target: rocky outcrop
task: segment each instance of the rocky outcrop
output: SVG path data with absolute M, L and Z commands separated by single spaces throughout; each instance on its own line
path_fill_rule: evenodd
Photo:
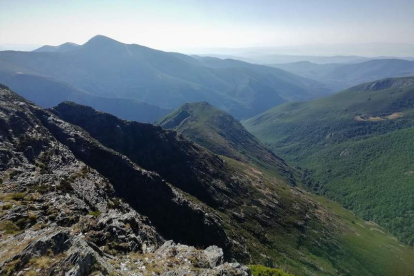
M 164 242 L 164 237 L 173 238 L 179 242 L 189 240 L 199 247 L 207 247 L 213 244 L 231 246 L 218 217 L 204 206 L 190 201 L 184 193 L 172 187 L 157 174 L 143 170 L 126 157 L 100 144 L 81 129 L 65 122 L 48 112 L 27 101 L 0 85 L 0 275 L 25 275 L 28 271 L 37 275 L 116 275 L 123 271 L 122 259 L 127 258 L 134 264 L 154 253 Z M 176 267 L 166 267 L 164 271 L 154 271 L 155 275 L 179 268 L 178 263 Z M 193 240 L 197 234 L 201 238 Z M 208 267 L 206 273 L 213 269 Z
M 185 225 L 185 229 L 157 221 L 160 216 L 164 219 L 161 212 L 153 216 L 147 214 L 166 239 L 195 246 L 203 241 L 203 248 L 213 244 L 223 248 L 225 259 L 229 260 L 233 258 L 244 263 L 255 262 L 271 263 L 273 260 L 286 258 L 297 262 L 300 249 L 309 236 L 316 232 L 318 237 L 318 248 L 334 247 L 332 238 L 334 226 L 325 227 L 326 218 L 324 209 L 320 213 L 316 210 L 319 206 L 302 193 L 291 187 L 293 179 L 293 171 L 283 160 L 279 159 L 266 148 L 255 141 L 254 137 L 247 133 L 242 126 L 228 115 L 224 116 L 205 103 L 199 104 L 203 112 L 217 114 L 209 119 L 220 117 L 219 128 L 229 135 L 223 135 L 229 145 L 238 137 L 245 140 L 242 144 L 245 149 L 246 156 L 254 157 L 246 150 L 251 147 L 259 155 L 266 159 L 265 155 L 269 155 L 274 162 L 271 170 L 271 176 L 262 172 L 258 167 L 251 166 L 248 162 L 242 162 L 216 155 L 173 131 L 151 125 L 121 120 L 109 114 L 100 112 L 88 107 L 66 102 L 50 111 L 63 120 L 77 125 L 104 146 L 124 155 L 134 164 L 157 173 L 174 187 L 172 191 L 183 191 L 194 198 L 188 202 L 192 205 L 201 206 L 217 224 L 206 223 L 212 231 L 200 231 L 201 219 L 181 211 L 182 217 L 167 213 L 167 217 L 180 221 L 178 226 Z M 95 166 L 107 157 L 101 156 L 89 163 L 116 184 L 116 178 L 109 175 L 112 166 L 119 172 L 117 164 L 112 164 L 105 169 L 99 169 Z M 179 234 L 173 237 L 164 234 L 174 230 L 185 231 L 185 240 L 181 240 Z M 138 187 L 134 193 L 127 192 L 121 196 L 127 198 L 145 188 Z M 307 266 L 310 262 L 303 254 L 299 262 Z M 239 135 L 230 129 L 233 124 L 238 126 Z M 314 251 L 314 241 L 304 244 Z M 72 141 L 81 141 L 82 138 L 73 137 Z M 188 121 L 189 117 L 181 121 L 180 125 Z M 78 155 L 80 159 L 89 164 L 84 158 Z M 135 187 L 128 185 L 129 192 Z M 129 199 L 130 204 L 134 204 L 133 199 Z M 149 201 L 145 206 L 152 206 Z M 234 152 L 239 150 L 234 146 Z M 148 197 L 152 197 L 149 190 Z
M 53 109 L 54 113 L 62 119 L 66 121 L 81 127 L 103 145 L 126 156 L 144 169 L 157 172 L 161 177 L 178 188 L 196 197 L 201 201 L 213 207 L 236 205 L 242 203 L 235 200 L 239 197 L 233 195 L 239 195 L 246 191 L 240 182 L 230 179 L 230 174 L 222 159 L 196 144 L 195 144 L 173 131 L 167 131 L 159 127 L 148 124 L 121 120 L 110 114 L 99 112 L 89 107 L 66 102 Z
M 116 195 L 124 199 L 140 213 L 149 217 L 161 234 L 167 238 L 182 242 L 200 246 L 215 244 L 227 248 L 231 246 L 220 223 L 219 218 L 205 208 L 188 200 L 184 194 L 168 185 L 158 174 L 141 169 L 127 157 L 105 147 L 91 137 L 84 131 L 39 108 L 34 108 L 33 112 L 38 116 L 45 127 L 56 137 L 58 141 L 67 146 L 77 158 L 96 170 L 110 181 L 113 185 Z

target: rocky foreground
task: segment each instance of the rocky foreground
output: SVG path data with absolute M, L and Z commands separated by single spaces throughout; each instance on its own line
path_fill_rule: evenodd
M 217 224 L 217 218 L 207 212 L 204 207 L 189 201 L 184 193 L 172 187 L 157 175 L 140 168 L 126 157 L 103 146 L 83 131 L 19 97 L 4 86 L 0 87 L 0 275 L 250 275 L 249 269 L 235 262 L 225 263 L 223 250 L 216 246 L 204 246 L 202 241 L 198 246 L 202 249 L 166 241 L 146 215 L 170 222 L 173 229 L 182 219 L 177 214 L 193 218 L 194 228 L 189 230 L 197 231 L 197 227 L 215 238 L 221 235 L 222 243 L 230 243 Z M 106 175 L 101 173 L 112 169 L 117 171 Z M 120 196 L 129 194 L 127 202 Z M 94 168 L 85 163 L 94 163 Z M 114 181 L 117 177 L 124 181 Z M 125 184 L 126 176 L 130 182 Z M 178 233 L 169 235 L 178 237 Z

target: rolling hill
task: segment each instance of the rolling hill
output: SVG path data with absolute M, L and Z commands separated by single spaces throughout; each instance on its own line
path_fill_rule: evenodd
M 31 52 L 0 51 L 1 64 L 0 71 L 8 73 L 19 73 L 49 77 L 64 82 L 98 96 L 134 99 L 167 109 L 177 108 L 186 102 L 207 101 L 239 118 L 246 118 L 260 113 L 278 104 L 288 101 L 298 101 L 315 98 L 329 94 L 331 91 L 316 81 L 306 79 L 280 69 L 241 62 L 228 60 L 196 58 L 176 53 L 164 52 L 133 44 L 125 44 L 103 36 L 95 36 L 85 44 L 73 47 L 68 51 L 59 51 L 60 48 Z M 30 86 L 31 82 L 24 85 Z
M 244 126 L 252 133 L 282 157 L 306 170 L 309 180 L 308 186 L 314 191 L 337 201 L 367 220 L 376 222 L 385 227 L 406 244 L 414 244 L 414 167 L 414 142 L 412 138 L 414 133 L 414 77 L 385 79 L 356 86 L 329 97 L 312 101 L 299 103 L 286 103 L 244 122 Z
M 398 59 L 376 59 L 358 63 L 346 64 L 335 63 L 325 64 L 317 64 L 305 61 L 285 64 L 278 64 L 272 66 L 285 70 L 303 77 L 315 80 L 325 84 L 332 89 L 336 91 L 342 90 L 362 83 L 373 81 L 384 78 L 414 76 L 414 61 Z

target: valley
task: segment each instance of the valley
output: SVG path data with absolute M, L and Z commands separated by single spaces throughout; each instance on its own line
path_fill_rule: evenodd
M 413 129 L 413 78 L 384 79 L 354 87 L 330 97 L 305 103 L 292 103 L 279 106 L 245 122 L 245 126 L 262 141 L 287 160 L 307 170 L 310 182 L 308 186 L 315 192 L 329 197 L 341 203 L 367 220 L 376 222 L 385 227 L 406 244 L 412 245 L 413 241 L 413 188 L 412 184 L 413 146 L 411 137 Z

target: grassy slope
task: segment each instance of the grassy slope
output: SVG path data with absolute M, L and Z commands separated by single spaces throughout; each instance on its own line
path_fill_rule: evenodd
M 414 272 L 414 252 L 413 248 L 405 246 L 399 242 L 389 233 L 381 227 L 372 222 L 365 221 L 342 207 L 337 203 L 323 197 L 315 195 L 310 195 L 317 201 L 337 215 L 352 231 L 342 236 L 341 241 L 341 245 L 351 250 L 355 257 L 360 261 L 354 262 L 350 259 L 343 258 L 338 262 L 344 262 L 347 267 L 362 267 L 369 268 L 374 275 L 412 275 Z M 356 275 L 352 273 L 343 275 Z M 361 275 L 365 275 L 363 271 L 361 271 Z
M 239 222 L 231 215 L 232 211 L 220 213 L 226 225 L 235 235 L 244 237 L 247 246 L 252 255 L 252 263 L 276 267 L 282 270 L 268 270 L 260 266 L 254 266 L 253 275 L 269 272 L 277 274 L 282 271 L 290 272 L 296 275 L 372 275 L 407 275 L 413 274 L 414 268 L 408 260 L 414 257 L 414 251 L 402 245 L 382 228 L 358 219 L 355 215 L 329 200 L 292 189 L 281 183 L 275 185 L 279 179 L 267 169 L 263 174 L 242 163 L 253 152 L 243 151 L 228 139 L 229 135 L 223 133 L 238 132 L 227 125 L 227 128 L 221 128 L 213 118 L 224 116 L 222 112 L 205 104 L 198 103 L 187 105 L 186 109 L 191 115 L 191 120 L 187 119 L 189 114 L 182 115 L 183 108 L 175 111 L 160 122 L 182 133 L 192 140 L 197 142 L 212 150 L 230 157 L 240 157 L 238 161 L 227 157 L 223 157 L 228 165 L 234 168 L 234 172 L 242 172 L 259 177 L 257 181 L 265 183 L 272 192 L 282 199 L 283 204 L 287 209 L 291 209 L 312 197 L 320 207 L 321 216 L 329 220 L 324 222 L 313 220 L 306 222 L 305 232 L 301 234 L 296 227 L 291 227 L 293 222 L 300 223 L 304 217 L 295 212 L 285 213 L 278 218 L 278 223 L 270 228 L 263 228 L 254 221 L 245 221 Z M 242 213 L 248 216 L 254 206 L 248 205 L 241 207 Z M 234 122 L 233 127 L 239 127 Z M 299 210 L 305 211 L 301 206 Z M 232 150 L 226 153 L 226 149 Z
M 279 218 L 277 226 L 262 232 L 263 240 L 251 233 L 264 231 L 256 222 L 246 221 L 240 224 L 234 222 L 234 218 L 225 213 L 221 214 L 226 224 L 237 235 L 243 236 L 252 255 L 252 265 L 260 264 L 270 267 L 276 267 L 282 271 L 296 275 L 359 275 L 363 276 L 372 275 L 403 275 L 408 276 L 414 274 L 414 265 L 411 261 L 414 257 L 414 249 L 402 244 L 383 228 L 371 222 L 367 222 L 342 207 L 337 203 L 323 197 L 304 192 L 296 188 L 290 189 L 283 185 L 273 185 L 274 178 L 269 175 L 265 174 L 261 180 L 265 180 L 271 191 L 283 199 L 283 204 L 289 209 L 296 208 L 295 204 L 302 211 L 285 213 Z M 291 222 L 300 223 L 303 218 L 299 213 L 307 212 L 301 202 L 309 200 L 320 207 L 315 208 L 323 220 L 307 220 L 303 235 L 295 228 L 291 228 L 285 233 Z M 249 171 L 249 166 L 225 157 L 228 164 L 236 169 L 234 171 Z M 243 206 L 243 213 L 248 214 L 250 206 Z
M 295 178 L 300 177 L 297 171 L 288 166 L 285 162 L 273 153 L 256 138 L 247 131 L 238 120 L 235 119 L 229 114 L 216 108 L 205 102 L 187 104 L 169 114 L 157 123 L 165 129 L 172 129 L 182 134 L 194 142 L 205 147 L 216 154 L 223 155 L 242 162 L 248 163 L 276 176 L 282 176 L 293 184 L 295 183 Z
M 308 170 L 312 189 L 340 202 L 368 220 L 372 220 L 384 226 L 402 241 L 412 245 L 414 241 L 414 173 L 414 142 L 412 138 L 414 133 L 413 107 L 414 97 L 413 78 L 405 78 L 382 81 L 356 87 L 328 98 L 305 103 L 293 103 L 279 106 L 244 123 L 247 128 L 280 155 Z M 385 118 L 379 121 L 357 121 L 354 116 Z M 402 112 L 402 116 L 395 119 L 386 119 L 386 115 Z M 409 84 L 405 88 L 403 84 Z

